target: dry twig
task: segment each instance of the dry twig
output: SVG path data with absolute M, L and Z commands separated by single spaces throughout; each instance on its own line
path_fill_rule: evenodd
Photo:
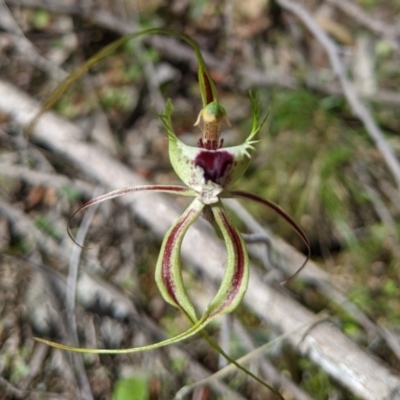
M 400 44 L 399 31 L 396 27 L 389 24 L 377 18 L 375 18 L 367 13 L 360 7 L 356 3 L 345 0 L 328 0 L 328 2 L 350 16 L 359 23 L 374 32 L 384 37 L 397 52 L 400 53 Z
M 3 0 L 0 0 L 0 27 L 9 32 L 17 49 L 31 64 L 44 71 L 58 81 L 65 79 L 68 75 L 68 73 L 62 69 L 39 54 L 38 52 L 31 42 L 26 38 Z

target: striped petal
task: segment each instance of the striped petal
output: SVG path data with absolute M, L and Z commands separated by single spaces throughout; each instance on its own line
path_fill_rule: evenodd
M 221 202 L 211 206 L 212 213 L 225 241 L 227 253 L 227 258 L 224 276 L 217 294 L 208 306 L 203 318 L 211 319 L 218 315 L 231 312 L 236 308 L 242 299 L 247 289 L 249 276 L 249 263 L 247 250 L 244 242 L 238 230 L 231 224 L 223 206 Z
M 188 316 L 191 321 L 197 321 L 196 314 L 188 296 L 182 280 L 180 255 L 182 242 L 185 235 L 188 229 L 199 216 L 204 207 L 204 203 L 196 198 L 169 230 L 164 238 L 156 268 L 156 273 L 155 278 L 160 291 L 165 301 L 180 309 Z

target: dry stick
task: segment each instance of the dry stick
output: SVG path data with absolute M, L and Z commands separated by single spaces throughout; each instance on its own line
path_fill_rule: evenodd
M 354 162 L 352 164 L 352 168 L 358 179 L 361 184 L 366 192 L 368 196 L 371 201 L 376 213 L 382 222 L 386 227 L 389 234 L 394 240 L 393 247 L 394 245 L 394 252 L 399 255 L 400 255 L 399 249 L 397 244 L 398 240 L 398 235 L 396 226 L 396 222 L 392 216 L 390 211 L 384 202 L 379 192 L 374 189 L 374 185 L 367 170 L 366 171 L 360 163 Z
M 56 65 L 40 55 L 32 43 L 27 39 L 3 0 L 0 0 L 0 27 L 10 33 L 16 48 L 31 64 L 44 71 L 58 81 L 61 81 L 67 77 L 68 73 L 60 68 Z
M 297 400 L 311 400 L 311 397 L 307 394 L 300 388 L 291 380 L 290 380 L 286 374 L 282 374 L 264 357 L 260 358 L 260 367 L 264 372 L 264 373 L 267 378 L 275 387 L 279 387 L 283 388 L 287 391 L 291 392 L 293 397 Z M 235 334 L 238 338 L 241 344 L 248 352 L 256 349 L 255 345 L 252 338 L 243 325 L 236 317 L 233 322 L 233 329 Z
M 75 239 L 78 245 L 74 245 L 72 249 L 69 263 L 67 284 L 66 303 L 66 308 L 71 319 L 70 321 L 76 334 L 76 318 L 73 316 L 75 308 L 77 279 L 80 259 L 83 248 L 83 244 L 97 207 L 97 204 L 88 210 L 84 215 Z M 100 191 L 98 190 L 93 195 L 94 198 L 100 195 Z
M 313 320 L 314 314 L 296 302 L 263 283 L 262 279 L 252 265 L 249 287 L 243 302 L 261 319 L 267 324 L 271 324 L 284 333 L 295 331 L 287 338 L 299 352 L 307 356 L 360 398 L 367 400 L 383 400 L 400 387 L 400 379 L 342 334 L 338 328 L 327 322 L 323 322 L 316 327 L 304 338 L 300 329 L 306 323 Z M 72 161 L 82 172 L 91 176 L 103 185 L 111 189 L 148 183 L 143 178 L 95 146 L 82 142 L 80 133 L 75 125 L 51 113 L 47 113 L 41 118 L 32 134 L 32 140 L 45 144 L 48 148 Z M 188 232 L 182 247 L 182 255 L 190 263 L 194 265 L 213 281 L 219 282 L 224 274 L 225 256 L 225 249 L 202 221 L 198 221 Z M 130 208 L 133 215 L 138 217 L 161 239 L 167 230 L 180 214 L 176 209 L 176 202 L 164 196 L 143 192 L 141 195 L 121 198 Z M 39 110 L 39 105 L 26 95 L 9 83 L 0 80 L 0 111 L 8 115 L 17 123 L 25 127 Z M 289 264 L 295 267 L 303 263 L 304 257 L 282 241 L 276 241 Z M 204 257 L 204 249 L 207 249 L 207 257 Z M 307 267 L 302 274 L 307 272 Z
M 26 390 L 30 387 L 33 380 L 44 370 L 43 363 L 49 352 L 49 347 L 41 343 L 36 343 L 35 347 L 32 354 L 28 367 L 29 372 L 21 381 L 19 384 L 20 390 Z
M 67 258 L 62 247 L 55 242 L 52 238 L 48 237 L 41 232 L 27 215 L 20 210 L 0 198 L 0 213 L 5 215 L 12 225 L 14 230 L 30 244 L 39 248 L 43 252 L 55 259 L 59 260 L 60 264 L 64 262 Z M 48 291 L 47 296 L 53 303 L 56 303 L 54 293 L 54 289 Z M 61 322 L 61 326 L 58 327 L 63 336 L 66 336 L 65 324 Z M 41 266 L 39 272 L 46 275 L 45 276 L 47 282 L 48 275 L 45 266 Z M 34 375 L 35 371 L 32 369 L 27 377 L 28 384 L 31 379 L 35 377 Z M 38 264 L 31 256 L 28 261 L 30 265 L 37 266 Z M 36 363 L 32 357 L 30 365 L 34 368 Z M 63 358 L 69 356 L 69 354 L 63 354 Z M 78 385 L 74 379 L 73 386 Z M 46 398 L 48 398 L 48 393 L 46 393 Z M 26 382 L 22 382 L 22 384 L 26 384 Z
M 34 186 L 47 186 L 59 190 L 68 187 L 72 187 L 88 198 L 93 192 L 94 185 L 81 180 L 72 180 L 65 176 L 57 173 L 50 173 L 33 170 L 23 166 L 4 162 L 0 162 L 0 176 L 4 176 L 17 178 Z
M 15 387 L 5 379 L 4 378 L 0 376 L 0 387 L 2 395 L 6 397 L 3 398 L 5 398 L 26 399 L 29 394 L 29 392 L 22 390 L 19 389 Z
M 149 88 L 150 97 L 157 111 L 160 112 L 164 109 L 165 105 L 165 101 L 161 93 L 160 88 L 159 80 L 155 68 L 154 63 L 149 59 L 151 58 L 145 56 L 144 52 L 143 43 L 143 38 L 138 38 L 134 40 L 133 44 L 137 58 L 139 63 L 142 68 L 143 73 L 146 79 L 148 90 Z M 137 1 L 135 1 L 131 4 L 133 4 L 136 12 L 132 15 L 132 13 L 127 13 L 127 21 L 125 22 L 130 28 L 129 33 L 133 33 L 140 30 L 140 19 L 138 10 Z
M 280 6 L 296 15 L 312 33 L 315 37 L 325 49 L 328 55 L 334 72 L 338 77 L 345 96 L 353 112 L 362 122 L 367 132 L 376 145 L 383 157 L 388 167 L 392 173 L 398 187 L 400 190 L 400 165 L 392 148 L 387 142 L 382 132 L 376 123 L 369 110 L 361 100 L 350 80 L 349 80 L 344 66 L 339 55 L 339 51 L 336 45 L 333 41 L 318 25 L 315 20 L 307 10 L 299 4 L 290 0 L 276 0 Z
M 345 0 L 326 0 L 330 3 L 341 10 L 343 12 L 349 15 L 359 23 L 376 33 L 384 37 L 397 52 L 400 53 L 400 41 L 398 36 L 400 32 L 393 26 L 377 18 L 372 16 L 367 13 L 360 7 L 356 3 Z
M 375 181 L 377 182 L 377 186 L 381 192 L 382 193 L 383 193 L 388 200 L 390 200 L 395 209 L 394 213 L 398 215 L 399 213 L 400 215 L 400 193 L 387 181 L 379 179 L 379 180 Z M 373 178 L 377 178 L 376 174 L 374 170 L 369 171 L 375 177 Z
M 219 345 L 226 354 L 231 355 L 230 347 L 230 343 L 232 327 L 232 314 L 226 314 L 221 316 L 221 320 L 219 338 Z M 218 364 L 218 368 L 223 368 L 228 364 L 228 360 L 220 354 L 219 355 Z
M 67 320 L 68 318 L 70 332 L 73 340 L 73 344 L 77 346 L 79 345 L 77 330 L 77 324 L 75 314 L 76 288 L 77 284 L 79 264 L 82 251 L 82 247 L 75 245 L 72 249 L 69 265 L 67 283 L 66 300 Z M 77 378 L 80 382 L 82 389 L 82 396 L 86 399 L 92 400 L 93 396 L 90 385 L 83 362 L 83 354 L 72 354 L 77 368 L 78 369 Z M 76 237 L 76 241 L 83 246 L 84 241 L 90 225 L 95 213 L 97 206 L 93 206 L 87 213 L 85 213 L 81 223 Z M 100 193 L 100 192 L 98 190 L 92 195 L 96 198 Z
M 4 214 L 13 226 L 13 229 L 19 234 L 27 238 L 29 242 L 35 243 L 40 250 L 57 259 L 62 263 L 66 262 L 66 258 L 61 258 L 60 251 L 63 249 L 53 239 L 43 233 L 23 211 L 13 206 L 0 197 L 0 213 Z
M 222 60 L 219 68 L 227 72 L 230 67 L 232 63 L 235 53 L 235 44 L 231 42 L 235 42 L 234 33 L 234 0 L 226 0 L 223 13 L 224 24 L 223 22 L 226 45 L 225 43 L 225 53 Z

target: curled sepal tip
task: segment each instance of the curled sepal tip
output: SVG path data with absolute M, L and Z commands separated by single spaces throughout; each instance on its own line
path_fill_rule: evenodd
M 251 193 L 239 190 L 233 190 L 226 193 L 232 197 L 239 197 L 249 199 L 264 205 L 268 207 L 274 211 L 280 216 L 288 222 L 289 224 L 300 237 L 305 245 L 307 249 L 307 254 L 306 258 L 297 270 L 288 278 L 284 280 L 281 284 L 285 284 L 299 273 L 306 265 L 311 256 L 311 245 L 309 240 L 307 236 L 303 230 L 283 209 L 273 202 Z
M 76 215 L 87 208 L 105 201 L 128 194 L 136 192 L 160 192 L 176 194 L 185 196 L 189 196 L 193 197 L 195 194 L 195 192 L 189 188 L 183 186 L 177 185 L 137 185 L 139 186 L 128 187 L 117 189 L 92 199 L 76 210 L 71 216 L 68 221 L 67 228 L 68 234 L 75 244 L 80 245 L 80 244 L 76 242 L 71 232 L 70 227 L 71 222 Z

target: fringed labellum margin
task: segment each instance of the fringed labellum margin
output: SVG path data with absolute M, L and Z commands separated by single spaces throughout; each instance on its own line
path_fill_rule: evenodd
M 282 398 L 280 394 L 224 353 L 202 330 L 211 320 L 219 315 L 233 311 L 241 301 L 247 289 L 249 274 L 249 264 L 247 250 L 241 235 L 230 222 L 220 199 L 230 197 L 240 197 L 256 201 L 271 208 L 286 220 L 296 230 L 310 251 L 309 241 L 303 231 L 286 213 L 273 203 L 250 193 L 231 190 L 232 185 L 243 175 L 250 163 L 253 145 L 257 143 L 254 139 L 266 120 L 266 116 L 260 120 L 259 98 L 250 93 L 252 105 L 252 129 L 244 143 L 238 146 L 224 148 L 220 136 L 222 128 L 229 124 L 226 111 L 217 101 L 217 91 L 202 57 L 198 44 L 189 37 L 178 32 L 155 28 L 126 36 L 111 44 L 95 55 L 63 82 L 59 86 L 48 99 L 29 128 L 34 124 L 40 115 L 52 106 L 71 83 L 99 61 L 115 51 L 130 39 L 147 34 L 161 34 L 174 36 L 187 42 L 194 49 L 198 63 L 198 75 L 203 107 L 195 124 L 201 128 L 202 136 L 197 147 L 188 146 L 178 139 L 172 128 L 170 118 L 173 109 L 171 101 L 167 101 L 165 113 L 159 115 L 168 137 L 170 161 L 174 170 L 187 187 L 174 185 L 155 185 L 131 187 L 115 190 L 91 200 L 74 213 L 70 220 L 81 210 L 106 200 L 129 193 L 140 191 L 162 192 L 194 197 L 193 202 L 168 231 L 164 238 L 156 268 L 156 282 L 165 301 L 181 310 L 193 324 L 188 330 L 172 338 L 148 346 L 126 349 L 88 349 L 69 346 L 37 338 L 35 339 L 61 349 L 86 353 L 106 353 L 111 354 L 130 353 L 158 348 L 187 338 L 200 332 L 213 347 L 239 368 Z M 227 257 L 224 275 L 220 286 L 215 296 L 199 318 L 190 300 L 182 279 L 180 255 L 182 242 L 187 230 L 202 213 L 221 232 L 226 245 Z M 302 270 L 309 256 L 298 271 Z

